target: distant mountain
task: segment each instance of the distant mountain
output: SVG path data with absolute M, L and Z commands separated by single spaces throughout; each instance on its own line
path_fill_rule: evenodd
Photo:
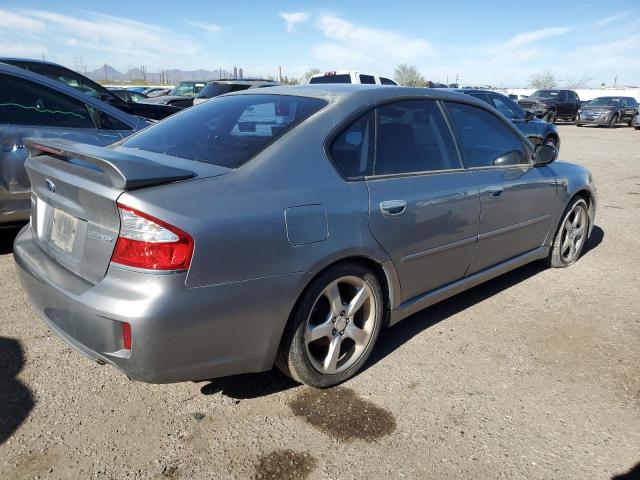
M 93 80 L 110 80 L 119 82 L 146 79 L 150 83 L 160 83 L 175 84 L 185 80 L 199 81 L 212 80 L 223 78 L 232 78 L 232 74 L 226 70 L 209 70 L 201 69 L 190 71 L 185 71 L 178 69 L 171 69 L 153 72 L 147 71 L 146 74 L 139 68 L 130 69 L 125 74 L 106 64 L 95 70 L 87 72 L 86 75 Z

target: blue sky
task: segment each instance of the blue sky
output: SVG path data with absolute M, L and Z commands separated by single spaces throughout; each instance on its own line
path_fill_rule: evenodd
M 191 2 L 151 2 L 66 0 L 62 2 L 20 0 L 0 2 L 0 55 L 40 58 L 44 52 L 47 59 L 73 67 L 75 57 L 80 57 L 90 71 L 107 63 L 122 71 L 143 64 L 152 72 L 162 68 L 207 69 L 242 67 L 248 75 L 275 75 L 277 65 L 281 65 L 285 74 L 296 76 L 313 67 L 323 70 L 352 69 L 390 75 L 399 63 L 414 64 L 428 80 L 453 82 L 457 74 L 463 84 L 491 84 L 499 86 L 525 86 L 531 73 L 548 70 L 562 78 L 589 76 L 592 86 L 611 83 L 618 76 L 618 84 L 640 85 L 640 2 L 636 0 L 502 2 L 443 1 L 429 2 L 390 1 L 312 2 L 273 1 L 249 2 Z

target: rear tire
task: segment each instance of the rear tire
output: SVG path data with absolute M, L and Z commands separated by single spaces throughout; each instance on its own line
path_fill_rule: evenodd
M 298 382 L 317 388 L 326 388 L 342 383 L 356 374 L 367 360 L 375 345 L 383 323 L 384 315 L 383 293 L 379 281 L 372 271 L 358 263 L 343 263 L 330 268 L 315 279 L 301 296 L 285 328 L 275 363 L 280 370 Z
M 611 119 L 608 125 L 608 128 L 615 128 L 618 118 L 618 116 L 619 115 L 615 114 L 614 115 Z
M 586 242 L 589 229 L 589 223 L 588 206 L 584 199 L 580 197 L 575 197 L 569 204 L 565 210 L 556 232 L 552 246 L 548 256 L 544 262 L 549 266 L 555 268 L 564 268 L 570 266 L 578 260 Z

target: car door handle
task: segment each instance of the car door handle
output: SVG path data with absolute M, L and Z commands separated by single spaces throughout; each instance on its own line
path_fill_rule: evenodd
M 497 186 L 486 187 L 486 192 L 493 198 L 497 198 L 501 197 L 503 191 L 503 187 Z
M 406 211 L 407 205 L 406 201 L 402 200 L 388 200 L 380 203 L 380 209 L 384 216 L 397 216 L 402 214 Z

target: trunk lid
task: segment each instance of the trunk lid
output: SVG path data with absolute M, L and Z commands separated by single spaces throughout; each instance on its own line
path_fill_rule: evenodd
M 42 249 L 57 262 L 78 276 L 94 284 L 101 280 L 107 272 L 120 228 L 120 218 L 117 206 L 117 198 L 125 191 L 155 186 L 199 177 L 225 174 L 230 169 L 209 165 L 199 165 L 171 157 L 156 155 L 152 158 L 132 153 L 131 149 L 103 148 L 57 139 L 29 139 L 24 142 L 29 148 L 29 157 L 25 163 L 32 190 L 31 224 L 35 239 Z

